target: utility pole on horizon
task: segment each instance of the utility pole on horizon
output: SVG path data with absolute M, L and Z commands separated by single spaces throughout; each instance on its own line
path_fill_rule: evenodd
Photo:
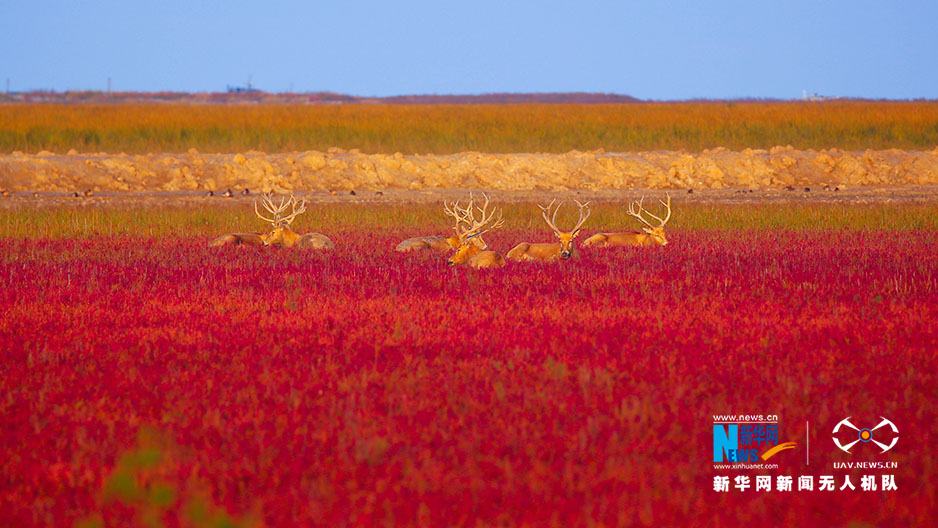
M 111 79 L 110 75 L 107 79 L 107 93 L 110 93 L 111 91 Z

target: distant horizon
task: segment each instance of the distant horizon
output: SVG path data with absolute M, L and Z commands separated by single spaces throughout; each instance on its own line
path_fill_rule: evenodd
M 400 94 L 595 93 L 625 94 L 646 101 L 735 100 L 747 99 L 798 100 L 804 93 L 864 100 L 938 99 L 938 35 L 933 26 L 938 17 L 938 2 L 922 0 L 886 4 L 869 0 L 819 2 L 799 0 L 784 3 L 719 0 L 705 3 L 682 0 L 666 3 L 590 0 L 581 3 L 483 0 L 469 4 L 408 0 L 396 3 L 356 0 L 339 3 L 280 0 L 266 3 L 168 0 L 159 6 L 111 0 L 86 1 L 40 0 L 32 3 L 11 2 L 0 8 L 0 47 L 6 52 L 0 67 L 0 84 L 9 79 L 11 92 L 108 90 L 126 92 L 218 93 L 228 85 L 245 86 L 248 82 L 270 93 L 329 92 L 384 98 Z
M 4 92 L 0 93 L 0 102 L 4 96 L 54 94 L 97 94 L 116 97 L 124 95 L 156 96 L 166 94 L 183 96 L 188 95 L 227 95 L 247 97 L 253 94 L 272 96 L 332 96 L 357 100 L 349 103 L 377 100 L 451 98 L 522 97 L 570 96 L 574 98 L 578 96 L 593 96 L 631 99 L 631 101 L 614 101 L 607 104 L 706 102 L 816 102 L 852 101 L 883 102 L 938 102 L 938 98 L 920 97 L 912 97 L 904 98 L 839 96 L 809 93 L 790 98 L 759 96 L 721 97 L 694 97 L 682 99 L 642 99 L 625 93 L 576 91 L 562 92 L 548 91 L 512 92 L 511 91 L 463 93 L 405 93 L 382 96 L 345 93 L 333 90 L 277 91 L 269 91 L 259 88 L 251 88 L 230 86 L 224 90 L 203 90 L 197 91 L 175 90 L 140 90 L 62 89 L 40 88 L 28 90 Z M 229 88 L 240 88 L 235 91 Z

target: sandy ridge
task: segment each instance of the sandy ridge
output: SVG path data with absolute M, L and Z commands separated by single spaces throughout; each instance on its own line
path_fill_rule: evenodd
M 394 189 L 413 190 L 455 189 L 487 189 L 509 191 L 652 189 L 721 189 L 738 187 L 761 188 L 812 185 L 938 185 L 938 147 L 929 151 L 885 150 L 881 151 L 797 150 L 790 147 L 735 151 L 719 148 L 695 154 L 671 151 L 628 153 L 607 153 L 601 150 L 560 154 L 489 154 L 473 152 L 445 155 L 364 154 L 354 150 L 331 149 L 325 152 L 205 154 L 193 150 L 179 154 L 80 154 L 73 151 L 65 155 L 42 152 L 38 154 L 0 154 L 0 189 L 11 191 L 185 191 L 239 189 L 290 191 L 337 191 Z

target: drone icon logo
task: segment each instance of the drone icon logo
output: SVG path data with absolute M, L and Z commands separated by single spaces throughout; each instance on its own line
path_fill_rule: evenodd
M 835 435 L 840 431 L 842 425 L 857 431 L 857 439 L 844 445 L 840 441 L 836 436 L 832 437 L 835 444 L 838 448 L 851 455 L 850 449 L 859 442 L 867 443 L 871 442 L 882 448 L 881 453 L 885 453 L 894 447 L 898 440 L 898 436 L 893 437 L 891 441 L 888 445 L 880 442 L 873 438 L 873 432 L 887 425 L 891 428 L 894 434 L 898 435 L 898 430 L 895 424 L 883 416 L 881 422 L 873 428 L 858 428 L 849 421 L 851 417 L 847 417 L 837 424 L 831 433 Z

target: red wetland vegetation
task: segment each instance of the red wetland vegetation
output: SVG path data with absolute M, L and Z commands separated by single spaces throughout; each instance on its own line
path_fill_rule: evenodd
M 922 526 L 932 523 L 936 513 L 935 396 L 938 385 L 938 206 L 920 205 L 687 205 L 676 203 L 665 248 L 581 248 L 578 260 L 546 264 L 513 262 L 495 271 L 447 267 L 443 253 L 395 253 L 394 246 L 404 238 L 448 231 L 439 207 L 422 205 L 319 206 L 294 228 L 324 232 L 337 244 L 333 251 L 206 246 L 218 234 L 257 227 L 248 208 L 0 209 L 0 526 L 731 526 L 751 523 L 786 526 Z M 777 470 L 731 472 L 712 468 L 712 414 L 778 414 L 780 439 L 799 445 L 774 457 Z M 900 441 L 885 459 L 895 462 L 896 491 L 861 491 L 860 476 L 877 471 L 833 469 L 833 463 L 851 460 L 830 442 L 830 429 L 847 415 L 864 424 L 886 416 L 899 426 Z M 714 475 L 814 475 L 851 476 L 856 491 L 714 492 Z M 503 253 L 520 240 L 551 240 L 532 203 L 506 206 L 504 228 L 486 235 L 488 244 Z M 584 231 L 632 225 L 620 205 L 598 204 Z M 806 466 L 805 423 L 810 422 L 810 464 Z

